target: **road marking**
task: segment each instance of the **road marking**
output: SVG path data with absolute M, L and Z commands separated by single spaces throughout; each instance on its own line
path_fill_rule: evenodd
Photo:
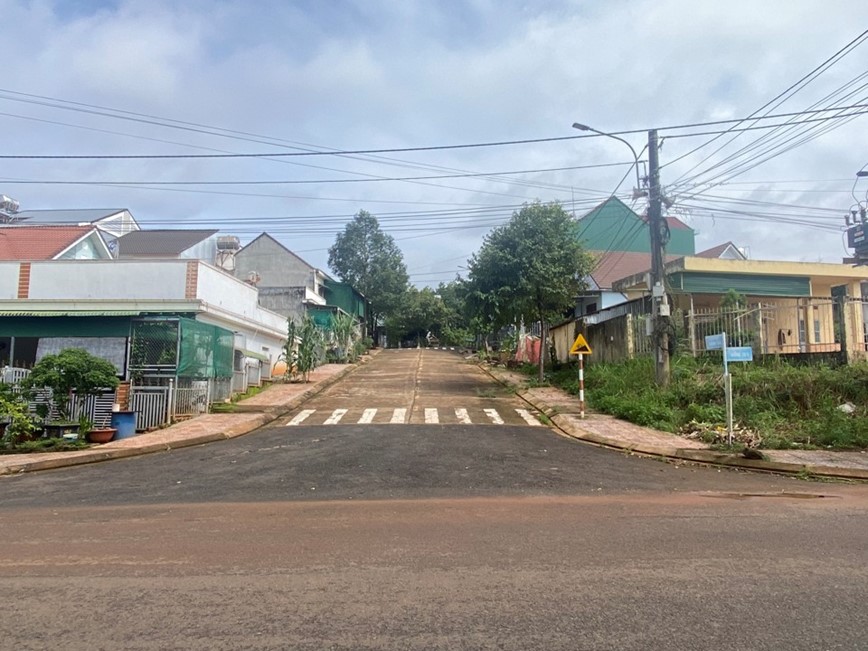
M 375 408 L 370 409 L 365 409 L 362 415 L 358 421 L 358 424 L 367 424 L 372 422 L 378 410 Z
M 473 424 L 466 409 L 462 408 L 455 408 L 455 414 L 461 424 Z
M 338 424 L 342 418 L 347 412 L 347 409 L 335 409 L 326 421 L 322 424 L 327 425 L 331 425 Z
M 395 408 L 389 424 L 404 424 L 406 419 L 406 408 Z
M 529 425 L 534 426 L 541 426 L 540 421 L 532 414 L 528 410 L 524 409 L 518 409 L 517 407 L 516 411 L 521 418 Z
M 425 408 L 424 413 L 424 422 L 427 424 L 439 424 L 439 416 L 437 408 Z
M 300 412 L 295 416 L 288 422 L 287 421 L 286 426 L 298 426 L 316 411 L 312 409 L 308 409 Z
M 490 409 L 483 409 L 484 413 L 489 417 L 493 424 L 500 425 L 504 424 L 504 422 L 497 411 L 497 410 L 488 408 Z

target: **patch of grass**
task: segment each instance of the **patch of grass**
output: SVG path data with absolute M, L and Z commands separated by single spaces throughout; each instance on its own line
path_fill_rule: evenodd
M 221 403 L 212 403 L 210 409 L 210 413 L 234 413 L 238 411 L 237 404 L 232 403 L 219 402 Z
M 13 454 L 36 453 L 66 451 L 81 450 L 90 446 L 86 441 L 76 439 L 70 440 L 59 438 L 49 438 L 22 442 L 14 445 L 4 446 L 0 447 L 0 454 Z
M 254 396 L 262 392 L 266 387 L 260 387 L 252 386 L 247 388 L 246 392 L 233 395 L 230 399 L 233 402 L 237 402 Z
M 779 359 L 764 363 L 731 365 L 734 399 L 734 421 L 760 434 L 763 448 L 794 449 L 826 448 L 835 449 L 868 449 L 868 362 L 839 367 L 817 366 L 796 366 Z M 721 365 L 718 359 L 681 357 L 673 360 L 671 385 L 666 388 L 657 387 L 654 381 L 653 359 L 644 358 L 616 364 L 600 363 L 587 365 L 585 372 L 586 397 L 592 408 L 641 425 L 672 432 L 691 421 L 722 424 L 725 420 L 725 404 Z M 557 369 L 549 376 L 553 384 L 573 394 L 579 393 L 576 371 L 575 367 Z M 855 411 L 848 415 L 837 408 L 846 401 L 855 405 Z

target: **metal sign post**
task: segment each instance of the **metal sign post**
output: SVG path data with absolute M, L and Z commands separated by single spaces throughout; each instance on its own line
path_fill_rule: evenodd
M 581 419 L 584 419 L 585 415 L 584 381 L 584 367 L 583 363 L 584 353 L 578 353 L 578 357 L 579 363 L 578 362 L 579 385 L 580 413 Z
M 733 415 L 732 392 L 731 377 L 728 368 L 728 360 L 725 330 L 722 334 L 723 342 L 724 385 L 725 392 L 726 414 L 726 422 L 728 437 L 728 445 L 732 446 L 733 436 Z
M 728 437 L 728 444 L 732 446 L 733 438 L 733 405 L 732 382 L 728 367 L 728 362 L 748 362 L 753 361 L 753 349 L 748 346 L 727 347 L 726 332 L 717 334 L 705 337 L 706 350 L 722 350 L 723 354 L 725 399 L 726 403 L 726 421 Z
M 579 388 L 580 410 L 581 419 L 584 419 L 585 415 L 584 382 L 584 361 L 583 363 L 584 354 L 591 354 L 592 352 L 590 347 L 582 334 L 579 334 L 568 353 L 578 355 L 578 368 Z

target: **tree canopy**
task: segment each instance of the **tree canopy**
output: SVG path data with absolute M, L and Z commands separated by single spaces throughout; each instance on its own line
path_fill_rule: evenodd
M 382 232 L 376 217 L 362 209 L 337 237 L 334 244 L 329 250 L 328 265 L 342 281 L 349 283 L 370 301 L 375 323 L 397 309 L 408 286 L 409 279 L 401 252 L 391 236 Z
M 567 212 L 557 203 L 542 204 L 538 202 L 526 205 L 515 213 L 507 224 L 496 228 L 485 237 L 482 247 L 469 261 L 468 300 L 492 329 L 523 320 L 527 323 L 538 321 L 544 323 L 562 318 L 574 308 L 576 299 L 593 264 L 591 257 L 585 252 L 576 234 L 575 223 Z

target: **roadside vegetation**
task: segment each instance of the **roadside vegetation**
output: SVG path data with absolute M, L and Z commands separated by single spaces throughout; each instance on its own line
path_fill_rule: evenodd
M 770 360 L 763 363 L 746 365 L 730 364 L 734 396 L 733 417 L 738 426 L 753 433 L 759 447 L 770 449 L 817 448 L 868 449 L 868 363 L 836 367 L 794 365 L 781 360 Z M 709 432 L 706 441 L 712 443 L 713 433 L 725 425 L 725 403 L 720 359 L 680 357 L 673 360 L 671 385 L 667 388 L 658 387 L 654 382 L 653 360 L 645 358 L 614 364 L 589 364 L 585 372 L 586 397 L 590 408 L 641 425 L 673 433 L 702 430 Z M 575 365 L 559 368 L 548 376 L 551 383 L 574 394 L 579 393 Z M 535 367 L 522 367 L 526 374 L 536 373 Z

